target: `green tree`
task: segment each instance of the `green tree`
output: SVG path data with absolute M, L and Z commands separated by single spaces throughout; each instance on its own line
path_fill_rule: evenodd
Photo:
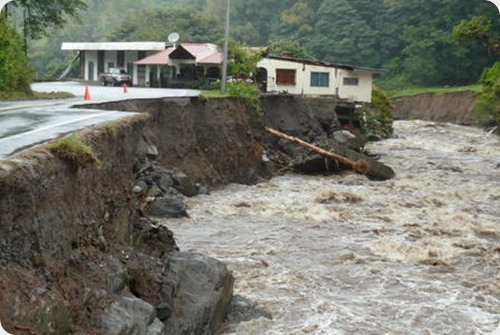
M 311 50 L 319 59 L 332 62 L 339 63 L 361 64 L 369 66 L 377 64 L 378 52 L 374 47 L 374 41 L 375 33 L 367 24 L 347 0 L 324 0 L 318 11 L 314 30 L 315 34 L 306 43 L 306 47 Z
M 0 14 L 0 92 L 13 92 L 18 91 L 27 93 L 31 93 L 30 87 L 29 85 L 31 81 L 31 70 L 28 61 L 25 56 L 23 50 L 23 44 L 19 35 L 7 25 L 5 17 Z
M 500 56 L 500 43 L 499 34 L 497 30 L 494 31 L 492 21 L 484 15 L 476 16 L 468 20 L 461 20 L 460 23 L 453 28 L 452 37 L 458 41 L 463 43 L 468 42 L 472 39 L 475 39 L 481 42 L 495 54 L 495 55 Z
M 228 63 L 228 73 L 232 75 L 247 78 L 252 78 L 256 73 L 257 67 L 257 63 L 262 57 L 262 52 L 258 49 L 251 49 L 233 41 L 229 46 Z
M 46 34 L 47 30 L 51 28 L 59 28 L 72 19 L 77 19 L 79 15 L 79 11 L 86 8 L 86 2 L 83 0 L 17 0 L 11 3 L 14 7 L 20 7 L 24 12 L 25 16 L 24 27 L 23 29 L 26 35 L 25 38 L 37 39 Z
M 167 9 L 146 9 L 132 13 L 124 18 L 121 24 L 114 29 L 107 35 L 111 40 L 118 41 L 134 41 L 141 40 L 145 41 L 150 40 L 167 41 L 168 35 L 172 32 L 178 32 L 181 38 L 180 42 L 212 42 L 223 38 L 223 25 L 219 24 L 219 20 L 213 16 L 206 15 L 202 12 L 189 7 L 177 8 Z
M 483 87 L 481 97 L 475 104 L 473 117 L 476 124 L 483 126 L 496 126 L 500 125 L 500 61 L 498 61 L 491 67 L 484 70 L 481 81 Z
M 280 19 L 275 28 L 278 36 L 288 36 L 288 38 L 301 38 L 310 35 L 313 31 L 316 14 L 315 10 L 306 2 L 297 2 L 292 5 L 292 7 L 282 12 L 280 16 Z
M 391 102 L 386 93 L 377 86 L 374 85 L 372 91 L 372 102 L 364 105 L 360 111 L 365 117 L 365 123 L 363 127 L 363 133 L 377 135 L 383 138 L 389 137 L 393 132 L 393 120 L 392 115 L 394 107 Z
M 281 55 L 285 53 L 289 53 L 296 58 L 308 59 L 312 59 L 313 57 L 303 46 L 297 39 L 289 38 L 277 38 L 270 41 L 269 46 L 271 54 L 276 55 Z

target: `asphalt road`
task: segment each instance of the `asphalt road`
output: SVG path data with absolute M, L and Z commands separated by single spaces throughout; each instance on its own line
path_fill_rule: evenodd
M 75 104 L 81 105 L 88 102 L 84 101 L 85 85 L 75 82 L 51 82 L 49 83 L 37 83 L 32 85 L 33 90 L 43 92 L 68 92 L 74 94 L 75 98 L 55 100 L 44 100 L 9 102 L 0 102 L 0 159 L 5 159 L 13 154 L 60 136 L 101 123 L 118 120 L 132 114 L 126 112 L 73 108 Z M 200 92 L 196 90 L 140 88 L 130 87 L 126 93 L 122 87 L 116 87 L 88 86 L 90 98 L 89 103 L 135 99 L 144 99 L 170 97 L 182 97 L 197 96 Z
M 200 91 L 196 90 L 176 89 L 166 89 L 135 87 L 128 87 L 126 94 L 123 87 L 97 86 L 89 86 L 90 102 L 103 101 L 113 101 L 131 99 L 143 99 L 169 97 L 181 97 L 196 96 L 200 94 Z M 68 92 L 83 100 L 85 92 L 85 85 L 78 82 L 47 82 L 43 83 L 36 83 L 31 86 L 33 90 L 41 92 Z

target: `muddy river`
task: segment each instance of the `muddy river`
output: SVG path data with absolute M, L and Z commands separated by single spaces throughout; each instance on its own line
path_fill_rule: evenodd
M 369 145 L 369 151 L 381 155 L 381 161 L 393 167 L 397 174 L 395 179 L 379 182 L 354 174 L 324 176 L 284 175 L 254 186 L 231 185 L 208 196 L 199 196 L 188 200 L 190 219 L 162 221 L 175 231 L 180 249 L 203 253 L 224 261 L 235 276 L 235 293 L 244 296 L 272 315 L 273 319 L 260 318 L 225 327 L 224 334 L 491 334 L 500 322 L 500 139 L 481 130 L 454 125 L 419 121 L 397 121 L 394 138 Z

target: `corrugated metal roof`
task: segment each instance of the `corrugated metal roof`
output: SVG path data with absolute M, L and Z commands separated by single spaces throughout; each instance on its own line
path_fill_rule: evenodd
M 109 51 L 116 50 L 123 51 L 132 50 L 145 51 L 160 50 L 164 50 L 166 45 L 165 42 L 89 42 L 77 43 L 64 42 L 62 45 L 61 50 L 105 50 Z
M 134 64 L 141 65 L 167 65 L 169 62 L 169 56 L 171 52 L 175 50 L 174 48 L 168 48 L 168 49 L 155 53 L 149 56 L 134 62 Z
M 280 60 L 292 62 L 313 65 L 328 67 L 339 68 L 348 70 L 356 72 L 364 72 L 382 74 L 386 72 L 386 69 L 377 68 L 365 67 L 353 65 L 342 64 L 325 62 L 326 61 L 313 60 L 309 60 L 290 57 L 278 56 L 270 55 L 265 58 Z

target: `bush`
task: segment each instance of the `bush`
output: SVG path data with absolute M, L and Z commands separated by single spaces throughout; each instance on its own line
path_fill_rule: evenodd
M 387 95 L 383 90 L 374 85 L 372 91 L 372 102 L 364 105 L 360 110 L 366 120 L 362 131 L 368 134 L 375 134 L 384 138 L 389 137 L 393 131 L 393 122 L 392 113 L 394 108 Z
M 244 99 L 251 110 L 260 120 L 261 116 L 260 91 L 257 85 L 253 83 L 242 81 L 229 82 L 227 86 L 227 91 L 231 96 L 240 97 Z
M 481 82 L 483 86 L 481 97 L 477 101 L 474 107 L 472 118 L 475 124 L 482 126 L 496 126 L 500 124 L 500 63 L 498 60 L 493 66 L 484 70 L 481 78 Z

